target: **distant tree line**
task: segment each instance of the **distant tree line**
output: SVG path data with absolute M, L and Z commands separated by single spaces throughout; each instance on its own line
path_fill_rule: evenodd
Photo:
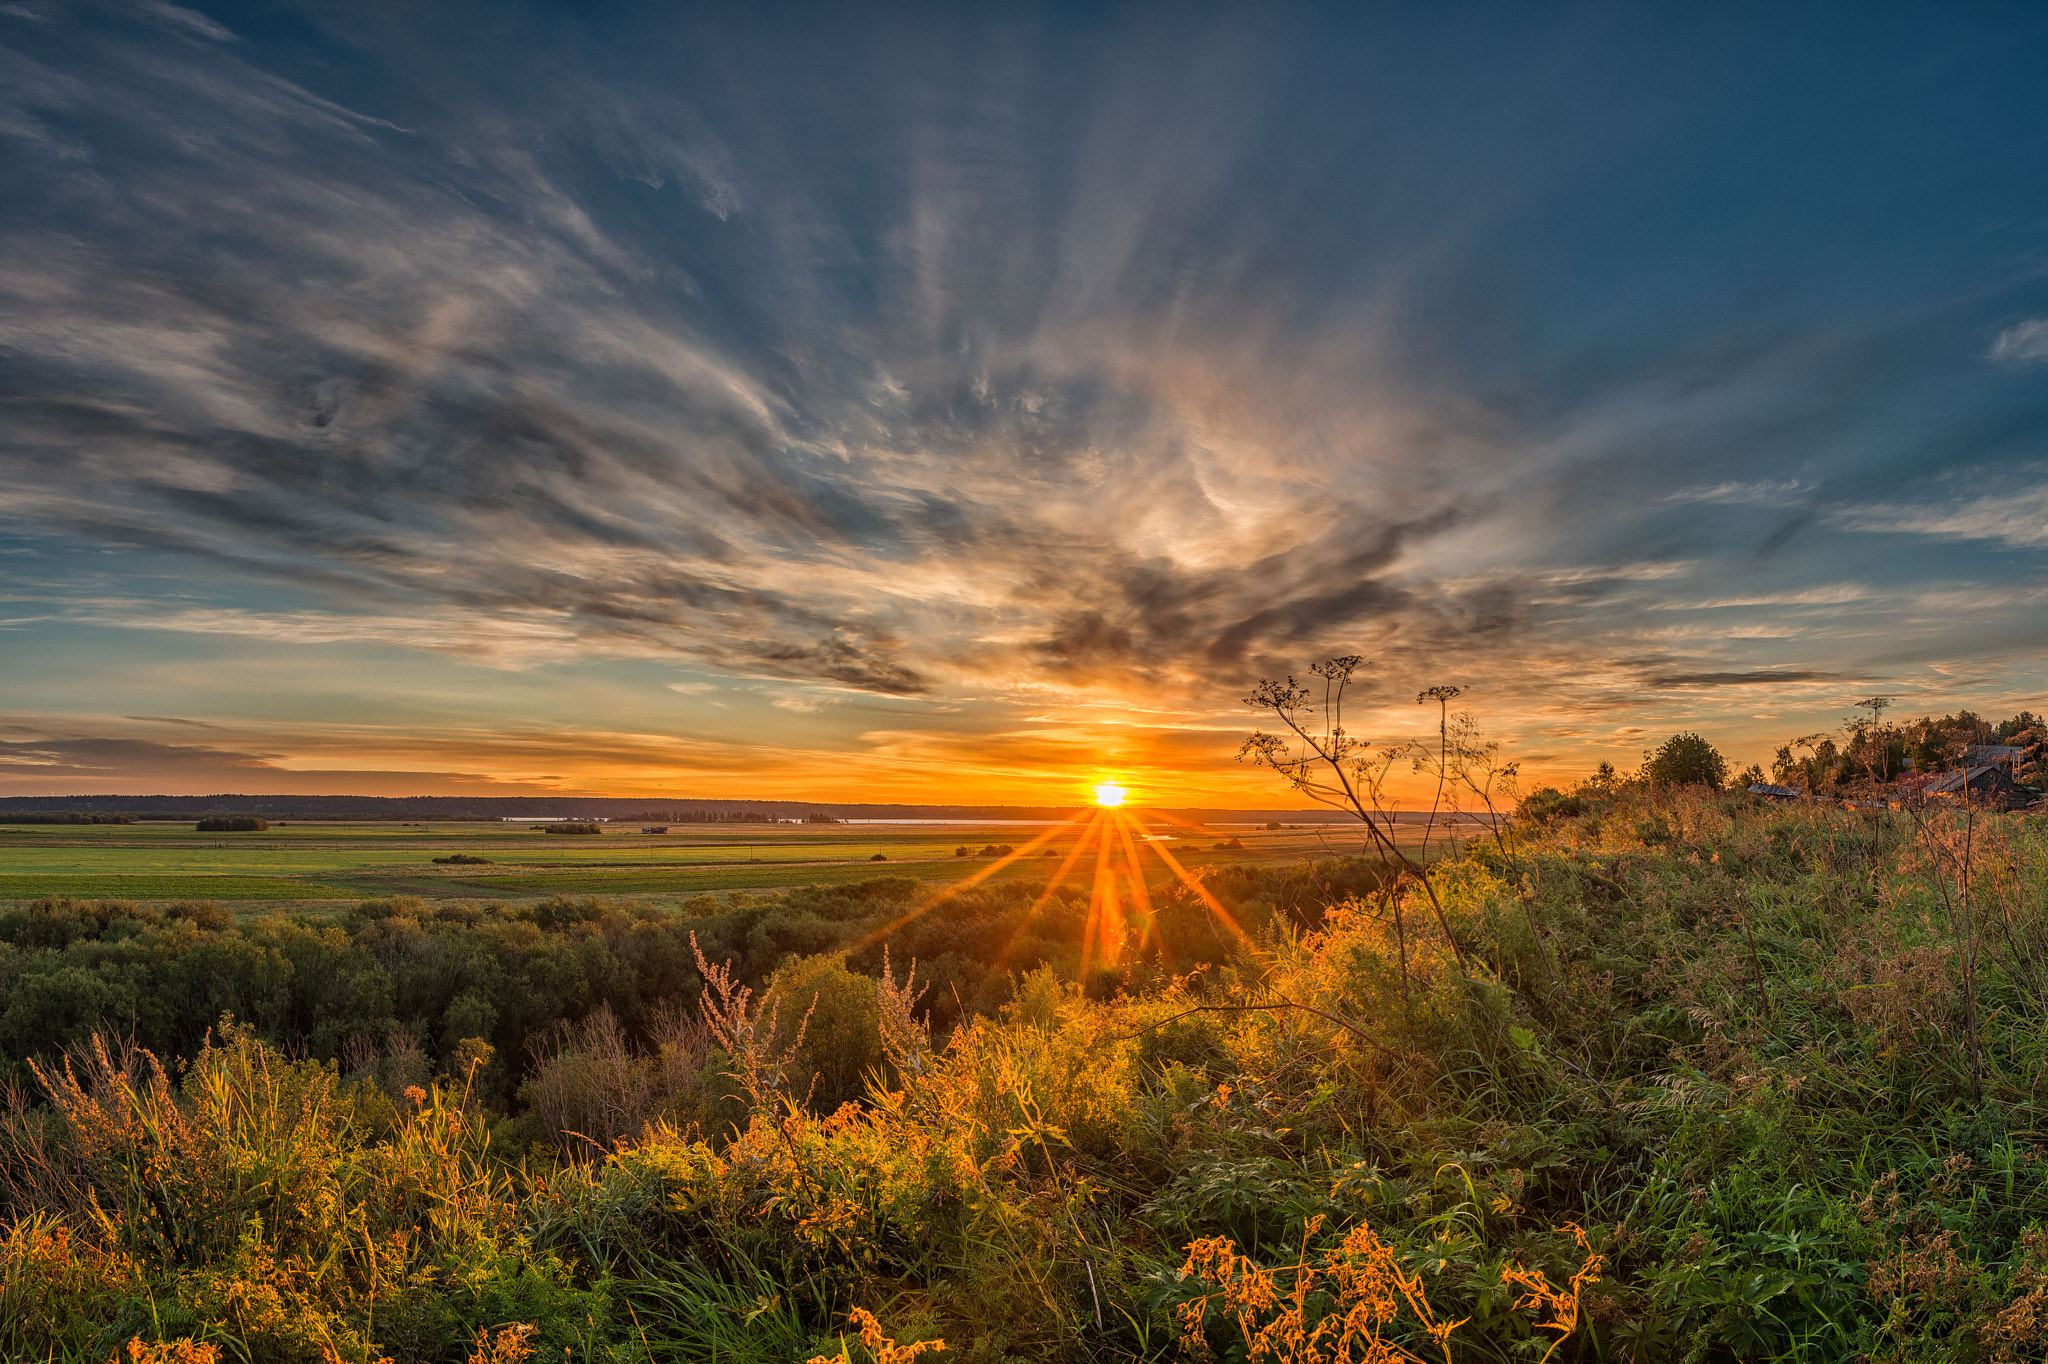
M 132 814 L 100 811 L 22 811 L 0 813 L 0 824 L 45 825 L 130 825 L 136 822 Z

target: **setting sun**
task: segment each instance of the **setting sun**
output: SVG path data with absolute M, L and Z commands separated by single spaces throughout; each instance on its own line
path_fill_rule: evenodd
M 1120 785 L 1104 782 L 1093 787 L 1093 798 L 1096 805 L 1103 807 L 1115 807 L 1123 804 L 1127 796 L 1126 788 Z

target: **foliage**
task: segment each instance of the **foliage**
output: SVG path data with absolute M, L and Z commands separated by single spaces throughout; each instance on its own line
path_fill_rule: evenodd
M 1661 786 L 1702 786 L 1718 791 L 1726 783 L 1728 772 L 1727 761 L 1712 744 L 1697 733 L 1686 732 L 1674 735 L 1665 741 L 1645 763 L 1643 775 L 1651 784 Z
M 261 817 L 246 815 L 229 815 L 204 818 L 196 822 L 196 832 L 251 832 L 268 830 L 269 822 Z
M 336 923 L 278 917 L 238 926 L 122 905 L 54 903 L 0 917 L 0 1023 L 22 1064 L 0 1117 L 0 1354 L 12 1359 L 431 1360 L 884 1359 L 939 1339 L 971 1359 L 1175 1359 L 1187 1343 L 1225 1359 L 1694 1360 L 2026 1360 L 2048 1350 L 2048 1173 L 2038 1087 L 2048 1068 L 2048 831 L 2027 815 L 1833 808 L 1637 786 L 1611 776 L 1529 798 L 1511 824 L 1426 868 L 1440 920 L 1418 885 L 1353 864 L 1212 874 L 1202 884 L 1257 934 L 1253 947 L 1201 955 L 1209 909 L 1161 902 L 1160 953 L 1084 990 L 1062 951 L 1085 909 L 1027 887 L 980 887 L 933 902 L 898 880 L 704 904 L 688 919 L 569 899 L 532 911 L 371 901 Z M 231 1004 L 242 1022 L 180 1031 Z
M 603 834 L 602 826 L 594 823 L 575 821 L 566 821 L 544 825 L 544 832 L 548 834 L 563 835 L 595 836 Z

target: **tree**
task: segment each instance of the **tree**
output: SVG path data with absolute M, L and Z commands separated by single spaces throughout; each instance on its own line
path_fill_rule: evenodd
M 1727 761 L 1711 743 L 1696 733 L 1687 732 L 1674 735 L 1661 746 L 1645 765 L 1644 774 L 1653 785 L 1666 786 L 1698 785 L 1718 790 L 1725 784 L 1728 772 Z

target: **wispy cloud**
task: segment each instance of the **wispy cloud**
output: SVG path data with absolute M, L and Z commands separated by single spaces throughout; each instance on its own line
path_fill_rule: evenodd
M 1841 515 L 1844 526 L 1854 531 L 1927 536 L 1939 539 L 1994 541 L 2016 548 L 2033 548 L 2048 545 L 2048 487 L 2015 487 L 2005 493 L 1925 505 L 1875 505 L 1845 510 Z
M 218 42 L 234 41 L 235 36 L 229 29 L 199 12 L 161 0 L 143 0 L 137 7 L 139 12 L 180 31 Z
M 2048 361 L 2048 317 L 2033 317 L 2003 329 L 1994 340 L 1989 353 L 1992 359 L 2017 363 Z
M 1755 669 L 1743 671 L 1700 672 L 1654 674 L 1644 678 L 1645 685 L 1661 689 L 1776 686 L 1819 683 L 1836 683 L 1843 680 L 1840 674 L 1808 669 Z
M 1666 495 L 1662 500 L 1668 503 L 1694 503 L 1728 505 L 1781 505 L 1806 489 L 1806 485 L 1797 480 L 1759 480 L 1755 481 L 1724 481 L 1711 486 L 1680 489 Z

